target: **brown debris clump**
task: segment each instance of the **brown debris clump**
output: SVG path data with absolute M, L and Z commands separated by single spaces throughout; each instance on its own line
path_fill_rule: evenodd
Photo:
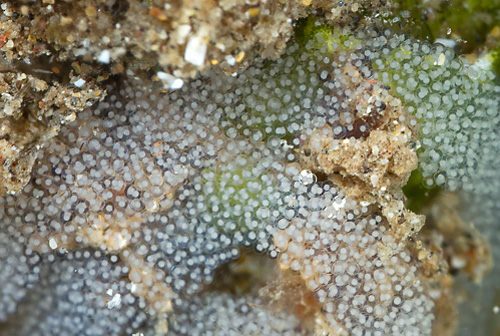
M 131 0 L 127 1 L 109 0 L 62 1 L 46 0 L 33 3 L 26 0 L 16 0 L 3 4 L 0 13 L 1 30 L 5 39 L 3 48 L 8 59 L 28 57 L 49 53 L 56 55 L 59 60 L 73 60 L 78 56 L 86 62 L 97 62 L 114 65 L 113 73 L 135 68 L 147 69 L 157 64 L 165 71 L 177 77 L 189 77 L 207 65 L 217 65 L 231 72 L 247 65 L 257 54 L 267 58 L 276 58 L 283 53 L 287 41 L 293 34 L 293 20 L 303 17 L 315 10 L 321 11 L 328 21 L 343 24 L 348 22 L 363 10 L 376 11 L 389 7 L 388 1 L 369 1 L 363 0 L 338 2 L 310 0 L 275 1 L 267 0 L 207 1 L 203 0 L 175 1 L 155 0 L 147 1 Z
M 301 1 L 284 2 L 263 0 L 257 1 L 208 1 L 200 0 L 171 2 L 162 0 L 140 1 L 87 0 L 83 1 L 45 1 L 32 4 L 16 1 L 5 4 L 2 18 L 4 34 L 7 39 L 4 49 L 8 49 L 7 59 L 36 55 L 45 52 L 53 53 L 59 61 L 81 59 L 88 63 L 96 62 L 110 65 L 112 74 L 126 70 L 146 70 L 157 64 L 166 72 L 178 77 L 190 77 L 205 66 L 221 64 L 225 68 L 239 69 L 241 63 L 246 64 L 258 53 L 266 57 L 275 58 L 281 54 L 293 32 L 292 21 L 306 14 L 306 8 Z
M 416 214 L 406 209 L 401 189 L 407 182 L 412 171 L 417 168 L 416 139 L 416 131 L 415 122 L 403 108 L 401 102 L 375 83 L 365 80 L 356 70 L 350 69 L 342 75 L 349 75 L 356 79 L 344 81 L 352 86 L 351 91 L 357 93 L 358 97 L 349 99 L 350 103 L 347 107 L 350 116 L 348 124 L 341 120 L 332 126 L 315 130 L 301 148 L 301 160 L 304 167 L 327 176 L 344 189 L 347 195 L 354 196 L 365 202 L 378 203 L 382 208 L 382 212 L 389 222 L 399 244 L 418 232 L 424 224 L 424 217 Z M 358 126 L 362 132 L 355 132 Z
M 65 85 L 55 82 L 49 84 L 45 81 L 32 75 L 20 72 L 2 72 L 0 78 L 0 194 L 17 192 L 23 188 L 29 180 L 32 167 L 39 149 L 50 139 L 57 135 L 60 126 L 75 119 L 75 112 L 82 110 L 104 96 L 104 91 L 99 88 L 93 80 L 76 79 L 75 83 Z

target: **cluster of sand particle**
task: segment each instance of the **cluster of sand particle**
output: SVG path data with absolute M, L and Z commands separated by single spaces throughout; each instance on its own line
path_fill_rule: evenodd
M 253 0 L 223 1 L 214 2 L 197 0 L 173 2 L 161 0 L 146 1 L 132 0 L 124 2 L 113 0 L 59 1 L 47 0 L 35 3 L 20 0 L 5 2 L 1 7 L 2 13 L 1 19 L 7 60 L 57 50 L 55 54 L 59 60 L 72 60 L 76 57 L 81 57 L 87 62 L 92 60 L 112 65 L 111 72 L 121 72 L 125 69 L 148 68 L 157 63 L 167 72 L 176 76 L 187 77 L 208 64 L 221 64 L 224 69 L 237 69 L 236 65 L 244 60 L 246 65 L 257 53 L 265 57 L 275 58 L 282 54 L 293 31 L 292 22 L 315 9 L 320 9 L 331 22 L 348 22 L 363 10 L 380 10 L 387 7 L 386 1 L 367 1 L 363 0 L 338 2 L 302 0 L 286 1 Z

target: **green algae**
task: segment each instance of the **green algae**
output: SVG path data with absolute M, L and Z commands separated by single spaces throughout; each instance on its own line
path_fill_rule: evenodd
M 311 16 L 306 18 L 299 20 L 295 28 L 295 40 L 301 48 L 303 50 L 310 50 L 305 46 L 311 43 L 316 50 L 327 46 L 329 52 L 334 52 L 332 45 L 334 41 L 333 36 L 333 28 L 327 25 L 320 23 L 316 17 Z
M 498 78 L 500 74 L 500 43 L 497 47 L 492 50 L 490 54 L 491 64 L 492 69 L 495 73 L 497 76 L 497 82 L 499 81 Z
M 403 188 L 403 192 L 407 199 L 406 204 L 407 208 L 416 213 L 419 213 L 422 208 L 432 202 L 434 198 L 438 195 L 442 188 L 437 186 L 429 187 L 425 185 L 424 178 L 420 171 L 416 168 L 411 174 L 409 179 L 407 183 Z
M 276 177 L 271 171 L 255 169 L 258 159 L 244 154 L 236 156 L 223 170 L 219 165 L 206 169 L 202 172 L 203 182 L 202 193 L 208 201 L 207 207 L 210 215 L 207 219 L 209 223 L 220 231 L 226 233 L 233 233 L 239 231 L 252 231 L 262 222 L 270 218 L 270 211 L 258 210 L 265 208 L 271 210 L 275 203 L 274 196 L 276 185 Z
M 313 56 L 317 50 L 322 50 L 322 56 L 327 56 L 332 55 L 340 51 L 347 51 L 352 49 L 352 46 L 362 42 L 354 37 L 352 33 L 347 29 L 323 24 L 314 16 L 311 16 L 299 21 L 295 29 L 295 40 L 300 47 L 300 50 L 308 53 Z

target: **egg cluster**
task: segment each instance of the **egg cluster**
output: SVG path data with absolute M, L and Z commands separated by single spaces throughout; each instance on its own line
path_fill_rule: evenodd
M 240 107 L 231 112 L 235 102 L 256 95 L 255 90 L 263 91 L 255 84 L 250 92 L 240 92 L 237 88 L 251 77 L 257 76 L 264 64 L 260 63 L 239 78 L 233 78 L 220 74 L 211 74 L 211 79 L 194 80 L 181 91 L 165 95 L 154 93 L 154 89 L 141 87 L 141 82 L 116 84 L 108 88 L 110 94 L 105 101 L 81 113 L 75 122 L 63 127 L 58 137 L 39 154 L 31 181 L 20 194 L 1 198 L 0 222 L 10 233 L 5 249 L 13 250 L 1 267 L 7 267 L 15 263 L 20 273 L 30 254 L 43 256 L 68 253 L 81 247 L 91 246 L 104 252 L 116 254 L 120 259 L 130 261 L 130 251 L 144 260 L 145 265 L 164 272 L 161 279 L 177 293 L 193 294 L 212 279 L 213 270 L 221 263 L 234 259 L 238 254 L 237 246 L 254 244 L 259 251 L 270 249 L 270 236 L 280 219 L 289 213 L 283 200 L 283 191 L 294 193 L 290 186 L 300 170 L 296 165 L 286 168 L 296 159 L 290 148 L 277 137 L 247 139 L 222 122 L 237 112 L 242 117 L 246 111 Z M 302 91 L 286 81 L 285 86 L 299 99 Z M 9 276 L 6 288 L 19 285 L 20 280 Z M 282 61 L 268 67 L 280 72 L 286 67 Z M 129 274 L 132 282 L 141 283 L 141 274 Z M 11 313 L 15 308 L 2 306 L 2 314 Z M 31 279 L 23 274 L 21 285 Z M 43 257 L 44 263 L 52 263 L 49 258 Z M 14 292 L 21 297 L 24 290 Z M 183 302 L 176 296 L 175 303 Z
M 432 46 L 422 42 L 417 42 L 403 34 L 396 34 L 388 30 L 381 32 L 368 30 L 362 34 L 367 37 L 363 43 L 365 59 L 369 59 L 375 70 L 374 77 L 380 82 L 390 87 L 390 91 L 401 99 L 410 113 L 414 114 L 420 123 L 419 132 L 421 147 L 419 155 L 420 169 L 428 185 L 444 185 L 451 190 L 462 189 L 479 193 L 491 193 L 499 187 L 490 181 L 497 180 L 496 168 L 500 162 L 496 152 L 500 144 L 500 135 L 498 131 L 500 119 L 498 94 L 500 87 L 493 82 L 494 74 L 489 68 L 468 64 L 466 59 L 455 56 L 452 49 L 438 44 Z
M 39 335 L 111 335 L 136 332 L 145 319 L 142 310 L 148 303 L 157 308 L 143 288 L 162 289 L 158 282 L 172 290 L 165 296 L 173 301 L 173 313 L 168 312 L 173 333 L 184 334 L 191 329 L 216 334 L 260 331 L 264 334 L 295 334 L 297 322 L 284 315 L 274 315 L 245 304 L 245 299 L 207 294 L 199 298 L 192 297 L 213 280 L 214 270 L 221 264 L 236 259 L 240 246 L 252 246 L 259 252 L 267 252 L 283 266 L 301 274 L 321 304 L 332 330 L 354 334 L 429 335 L 433 317 L 433 303 L 419 279 L 417 264 L 406 249 L 383 259 L 380 251 L 397 247 L 376 205 L 363 206 L 342 195 L 338 187 L 325 178 L 320 181 L 298 158 L 303 155 L 301 146 L 318 128 L 332 133 L 336 140 L 363 139 L 381 124 L 385 114 L 384 98 L 388 91 L 373 81 L 368 58 L 376 62 L 375 41 L 368 50 L 351 38 L 341 44 L 334 42 L 328 47 L 315 43 L 292 44 L 282 58 L 274 62 L 259 61 L 239 75 L 227 76 L 215 70 L 184 85 L 180 90 L 164 94 L 146 81 L 127 79 L 109 86 L 106 100 L 80 114 L 75 122 L 63 127 L 58 137 L 39 154 L 31 181 L 19 195 L 0 197 L 0 224 L 9 232 L 7 248 L 14 252 L 1 259 L 0 269 L 13 266 L 22 279 L 6 277 L 6 286 L 17 288 L 31 281 L 24 266 L 33 257 L 41 255 L 41 281 L 17 311 L 24 316 L 34 312 L 22 327 L 28 330 L 39 324 Z M 10 314 L 14 309 L 0 304 L 0 316 Z M 163 314 L 171 309 L 169 304 L 158 305 Z M 226 316 L 213 323 L 211 315 Z M 345 49 L 354 44 L 356 54 Z
M 38 280 L 39 274 L 39 256 L 28 251 L 25 253 L 23 244 L 16 242 L 7 232 L 8 229 L 0 223 L 0 281 L 3 285 L 0 288 L 0 323 L 6 320 L 8 316 L 16 311 L 17 303 L 25 297 L 28 292 Z
M 383 246 L 395 245 L 395 240 L 382 216 L 370 204 L 361 204 L 340 194 L 336 195 L 327 184 L 322 188 L 315 184 L 313 189 L 317 195 L 302 203 L 300 211 L 301 217 L 293 219 L 287 228 L 278 232 L 274 237 L 275 243 L 282 252 L 279 258 L 279 264 L 283 267 L 300 273 L 308 288 L 314 292 L 318 300 L 322 305 L 327 320 L 332 330 L 341 335 L 425 335 L 430 334 L 434 317 L 433 312 L 434 304 L 427 293 L 428 289 L 420 282 L 418 265 L 409 251 L 404 250 L 387 258 L 383 257 Z
M 127 267 L 117 261 L 116 256 L 108 258 L 101 251 L 83 250 L 77 250 L 63 255 L 49 255 L 41 268 L 41 280 L 30 292 L 26 300 L 20 304 L 15 315 L 0 330 L 0 335 L 38 336 L 55 335 L 81 336 L 116 335 L 130 334 L 144 325 L 146 321 L 146 313 L 140 308 L 145 308 L 145 303 L 130 293 L 131 282 L 123 279 L 128 272 Z
M 250 296 L 246 296 L 237 298 L 225 293 L 211 293 L 195 297 L 192 301 L 186 302 L 180 307 L 177 315 L 170 325 L 171 329 L 167 335 L 188 335 L 193 336 L 204 335 L 208 336 L 225 335 L 229 336 L 244 335 L 259 335 L 282 336 L 303 335 L 298 320 L 292 315 L 281 312 L 270 311 L 261 300 Z

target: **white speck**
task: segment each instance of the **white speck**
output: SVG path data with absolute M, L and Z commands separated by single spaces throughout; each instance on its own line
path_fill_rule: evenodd
M 195 36 L 190 38 L 186 46 L 185 53 L 184 57 L 186 61 L 193 64 L 197 66 L 201 66 L 204 64 L 207 48 L 206 44 L 201 37 Z
M 80 56 L 84 56 L 86 53 L 87 52 L 85 48 L 76 48 L 78 49 L 74 49 L 73 53 L 76 57 Z
M 229 55 L 225 56 L 225 58 L 226 62 L 231 66 L 234 66 L 236 62 L 236 60 L 233 56 Z
M 114 295 L 113 294 L 113 289 L 109 288 L 111 289 L 107 289 L 106 294 L 110 296 Z
M 107 305 L 108 309 L 112 309 L 120 306 L 121 302 L 121 296 L 120 294 L 115 294 L 111 300 L 107 302 Z
M 493 309 L 494 314 L 498 314 L 500 312 L 500 308 L 498 306 L 494 306 Z
M 74 85 L 77 87 L 82 87 L 86 82 L 86 81 L 80 78 L 79 80 L 78 78 L 78 80 L 74 82 Z
M 446 60 L 446 55 L 443 53 L 441 53 L 438 58 L 437 63 L 437 65 L 441 66 L 444 65 L 444 64 Z
M 50 238 L 49 241 L 49 247 L 54 250 L 55 249 L 57 248 L 57 242 L 54 238 Z
M 457 269 L 461 269 L 465 267 L 467 265 L 467 261 L 463 258 L 462 258 L 455 256 L 451 259 L 451 264 L 453 268 Z
M 97 62 L 108 64 L 110 63 L 110 51 L 108 50 L 103 50 L 99 55 L 97 60 L 99 61 Z
M 287 140 L 282 139 L 280 142 L 281 147 L 285 149 L 289 150 L 293 148 L 293 146 L 289 144 Z
M 165 88 L 174 90 L 179 89 L 183 86 L 184 83 L 182 79 L 177 78 L 167 73 L 161 71 L 156 74 L 158 77 L 163 83 Z

